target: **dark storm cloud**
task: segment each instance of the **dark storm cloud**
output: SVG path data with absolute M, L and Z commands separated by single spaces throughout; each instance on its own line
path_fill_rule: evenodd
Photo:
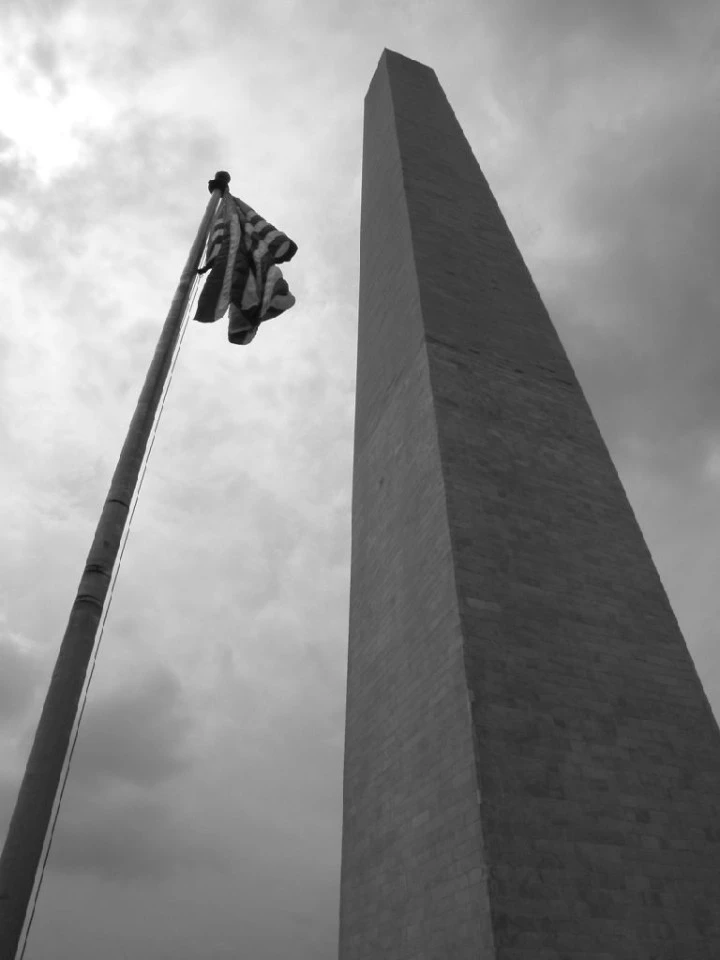
M 68 85 L 62 71 L 62 57 L 57 44 L 48 31 L 45 35 L 37 38 L 30 48 L 29 55 L 30 64 L 36 76 L 42 77 L 50 83 L 51 95 L 56 102 L 68 94 Z
M 682 57 L 688 62 L 700 60 L 712 65 L 711 53 L 720 25 L 720 13 L 712 0 L 698 0 L 682 5 L 670 0 L 609 0 L 601 4 L 588 0 L 545 0 L 539 3 L 528 0 L 508 0 L 502 4 L 485 4 L 477 25 L 493 26 L 496 33 L 497 68 L 507 75 L 513 73 L 508 92 L 527 94 L 530 81 L 536 86 L 531 102 L 548 107 L 548 97 L 557 98 L 599 74 L 611 79 L 614 72 L 628 63 L 652 63 L 660 67 Z M 630 86 L 627 91 L 629 102 L 639 93 Z M 538 123 L 549 111 L 544 108 Z
M 22 717 L 32 702 L 34 694 L 43 674 L 38 658 L 25 648 L 0 624 L 0 723 L 7 724 L 13 722 Z
M 49 863 L 50 869 L 89 874 L 122 881 L 166 877 L 184 864 L 221 863 L 218 854 L 199 845 L 173 804 L 172 793 L 164 798 L 159 787 L 178 778 L 192 763 L 188 741 L 193 725 L 180 683 L 168 670 L 157 668 L 151 673 L 100 699 L 91 697 L 83 715 L 66 790 L 62 800 Z M 0 832 L 4 833 L 15 800 L 18 783 L 7 777 L 0 784 Z M 26 756 L 35 729 L 33 724 L 21 747 Z M 22 671 L 16 667 L 12 674 L 16 683 Z M 14 665 L 6 659 L 0 667 Z M 15 706 L 27 704 L 27 690 L 23 701 Z M 26 676 L 25 689 L 30 685 Z
M 595 36 L 609 49 L 625 48 L 633 52 L 667 52 L 673 50 L 679 42 L 700 36 L 703 27 L 710 23 L 717 23 L 717 6 L 710 0 L 695 0 L 685 5 L 679 5 L 673 0 L 609 0 L 600 5 L 590 0 L 546 0 L 542 3 L 534 3 L 529 0 L 510 0 L 502 6 L 503 19 L 525 30 L 532 30 L 544 39 L 544 50 L 559 38 L 577 36 Z
M 197 867 L 206 864 L 221 865 L 222 858 L 193 841 L 188 835 L 188 827 L 173 812 L 171 804 L 146 796 L 119 797 L 105 792 L 92 803 L 77 800 L 64 806 L 56 831 L 48 864 L 50 870 L 79 874 L 87 874 L 107 880 L 123 882 L 165 879 L 183 867 Z
M 0 154 L 0 198 L 13 194 L 22 187 L 23 183 L 28 183 L 26 179 L 28 171 L 24 170 L 24 165 L 9 150 Z
M 714 432 L 720 419 L 720 397 L 716 359 L 720 354 L 719 299 L 715 281 L 715 266 L 720 249 L 720 227 L 712 213 L 720 203 L 720 184 L 712 158 L 720 151 L 720 131 L 713 119 L 718 110 L 708 102 L 700 102 L 688 113 L 638 123 L 624 138 L 610 138 L 589 156 L 571 196 L 569 211 L 578 230 L 591 233 L 599 251 L 594 259 L 573 268 L 573 291 L 582 290 L 583 325 L 577 326 L 578 317 L 563 316 L 570 346 L 576 349 L 584 370 L 582 380 L 591 395 L 601 395 L 606 426 L 616 435 L 629 427 L 649 433 L 653 439 L 679 439 L 686 431 Z M 644 401 L 628 422 L 627 397 L 634 396 Z M 695 469 L 704 451 L 699 448 L 690 462 L 682 450 L 681 461 Z M 693 390 L 688 390 L 688 371 L 693 377 Z M 623 389 L 608 389 L 613 382 Z
M 34 183 L 34 174 L 29 164 L 21 159 L 15 141 L 0 130 L 0 200 L 11 200 L 22 190 L 27 188 Z
M 97 702 L 90 700 L 84 715 L 72 766 L 72 779 L 87 786 L 97 781 L 119 781 L 141 787 L 151 787 L 181 774 L 191 762 L 187 740 L 193 726 L 181 684 L 174 674 L 158 667 L 152 674 L 140 677 L 133 683 Z

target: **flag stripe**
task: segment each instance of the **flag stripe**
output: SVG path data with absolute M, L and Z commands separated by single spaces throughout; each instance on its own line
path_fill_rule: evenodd
M 232 276 L 234 264 L 228 262 L 230 243 L 230 199 L 226 193 L 220 203 L 216 221 L 209 240 L 205 266 L 203 272 L 210 267 L 210 274 L 200 294 L 195 319 L 200 322 L 214 322 L 217 318 L 217 307 L 225 282 L 226 276 Z
M 218 320 L 222 318 L 227 310 L 230 302 L 235 263 L 241 239 L 241 229 L 236 211 L 233 209 L 229 215 L 228 228 L 228 254 L 227 265 L 222 286 L 215 310 L 214 320 Z

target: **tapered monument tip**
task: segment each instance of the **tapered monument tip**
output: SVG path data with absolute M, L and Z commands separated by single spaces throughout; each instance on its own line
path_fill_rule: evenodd
M 396 51 L 391 50 L 388 48 L 384 48 L 378 64 L 386 63 L 393 60 L 399 61 L 403 61 L 433 72 L 431 67 Z
M 230 174 L 225 171 L 216 171 L 214 178 L 208 181 L 208 189 L 211 194 L 216 189 L 223 191 L 227 188 L 231 178 Z
M 372 79 L 366 96 L 366 100 L 372 88 L 382 75 L 389 77 L 409 72 L 417 75 L 428 74 L 437 80 L 435 71 L 429 66 L 390 49 L 384 48 Z

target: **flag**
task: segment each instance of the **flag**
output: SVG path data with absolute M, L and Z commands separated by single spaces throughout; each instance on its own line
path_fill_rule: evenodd
M 214 227 L 209 238 L 205 265 L 199 272 L 211 271 L 199 298 L 195 321 L 206 323 L 220 320 L 229 308 L 228 340 L 233 343 L 247 345 L 254 337 L 261 322 L 277 316 L 294 305 L 295 301 L 277 264 L 291 260 L 297 251 L 297 245 L 283 233 L 264 220 L 252 209 L 226 190 L 222 198 Z

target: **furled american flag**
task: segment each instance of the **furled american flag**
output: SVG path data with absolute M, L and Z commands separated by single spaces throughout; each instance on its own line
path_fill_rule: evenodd
M 290 260 L 297 251 L 297 245 L 284 234 L 259 216 L 254 210 L 225 190 L 209 240 L 205 265 L 199 272 L 211 271 L 199 298 L 195 321 L 207 323 L 221 319 L 229 308 L 228 340 L 233 343 L 247 345 L 254 337 L 261 322 L 277 316 L 294 305 L 295 301 L 277 264 Z

